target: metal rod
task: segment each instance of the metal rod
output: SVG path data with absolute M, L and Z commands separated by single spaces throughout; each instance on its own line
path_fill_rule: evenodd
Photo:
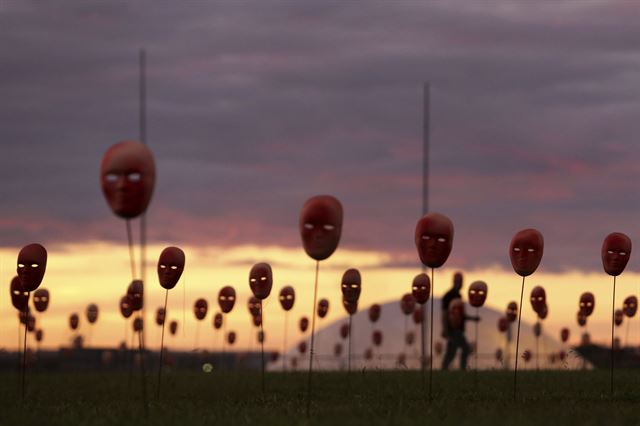
M 518 325 L 517 334 L 516 349 L 515 358 L 514 381 L 514 391 L 513 395 L 515 401 L 517 392 L 517 376 L 518 366 L 519 340 L 521 320 L 522 306 L 524 290 L 525 281 L 525 277 L 523 275 L 522 280 L 521 291 L 520 304 L 518 310 Z
M 311 417 L 310 416 L 311 395 L 312 381 L 312 368 L 314 349 L 315 321 L 315 312 L 317 301 L 318 271 L 319 273 L 319 261 L 316 261 L 315 275 L 314 290 L 314 295 L 312 309 L 312 321 L 311 340 L 309 362 L 308 376 L 307 397 L 307 405 L 306 410 L 307 418 Z

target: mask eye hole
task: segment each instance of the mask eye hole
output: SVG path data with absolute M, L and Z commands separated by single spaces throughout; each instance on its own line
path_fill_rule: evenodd
M 113 173 L 110 173 L 105 176 L 105 180 L 109 183 L 114 183 L 118 181 L 118 175 Z
M 256 281 L 256 279 L 254 278 L 250 278 L 250 282 L 255 283 Z
M 425 234 L 426 235 L 422 235 L 421 238 L 424 240 L 429 240 L 430 238 L 430 236 Z
M 34 268 L 38 268 L 40 266 L 36 263 L 34 263 L 30 265 L 32 266 L 30 267 Z
M 304 226 L 305 229 L 310 230 L 314 228 L 314 225 L 310 223 L 305 223 Z
M 166 265 L 162 264 L 160 266 L 161 269 L 165 269 L 166 267 Z
M 170 269 L 174 270 L 177 270 L 178 267 L 174 265 L 170 267 L 172 268 Z
M 227 299 L 230 300 L 234 300 L 234 298 L 235 297 L 231 296 Z
M 446 242 L 446 238 L 442 237 L 439 237 L 437 240 L 437 241 L 442 243 L 445 242 Z
M 618 253 L 620 254 L 618 255 L 622 256 L 626 256 L 626 252 L 622 251 Z
M 330 231 L 334 230 L 335 228 L 335 226 L 330 224 L 325 224 L 323 227 L 325 230 Z
M 142 177 L 140 173 L 136 172 L 132 172 L 134 173 L 129 173 L 127 176 L 127 180 L 130 182 L 140 182 Z
M 18 263 L 18 268 L 24 268 L 25 265 L 21 263 Z
M 262 278 L 261 276 L 261 281 L 266 281 L 267 279 L 266 275 L 265 277 L 264 275 Z
M 533 253 L 535 250 L 533 248 L 529 248 L 526 250 L 530 253 Z
M 614 253 L 613 250 L 609 250 L 606 252 L 610 255 Z
M 522 250 L 518 247 L 514 247 L 513 251 L 515 252 L 519 252 Z

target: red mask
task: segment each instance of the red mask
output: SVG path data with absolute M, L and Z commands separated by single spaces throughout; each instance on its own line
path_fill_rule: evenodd
M 167 290 L 175 287 L 181 276 L 184 270 L 185 264 L 185 254 L 179 247 L 166 247 L 161 253 L 158 261 L 157 270 L 160 285 Z
M 36 323 L 36 319 L 30 312 L 27 317 L 27 322 L 26 324 L 28 333 L 29 332 L 33 332 L 35 331 Z
M 18 311 L 24 311 L 28 308 L 29 294 L 27 291 L 23 290 L 19 277 L 15 276 L 12 280 L 10 286 L 10 292 L 11 296 L 12 304 Z
M 383 335 L 381 331 L 377 330 L 375 330 L 372 335 L 372 340 L 375 346 L 379 347 L 380 346 L 381 346 L 383 339 Z
M 347 301 L 343 298 L 342 303 L 343 301 L 343 306 L 348 314 L 350 315 L 354 315 L 357 311 L 358 307 L 358 303 L 357 302 L 353 303 L 351 303 Z
M 542 332 L 541 322 L 536 322 L 533 327 L 534 336 L 536 337 L 540 337 Z
M 525 277 L 533 274 L 541 262 L 544 246 L 544 242 L 542 234 L 538 231 L 534 229 L 524 229 L 515 234 L 511 241 L 509 248 L 509 253 L 512 266 L 515 272 L 519 275 Z
M 629 260 L 632 247 L 631 239 L 625 234 L 615 232 L 608 235 L 604 241 L 601 250 L 601 254 L 603 266 L 606 273 L 612 276 L 618 276 L 623 272 Z
M 614 322 L 616 326 L 618 326 L 622 325 L 624 314 L 622 310 L 620 309 L 616 309 L 614 313 Z
M 560 333 L 561 339 L 562 342 L 565 343 L 567 342 L 569 338 L 570 332 L 568 328 L 562 328 Z
M 584 292 L 580 297 L 579 308 L 581 312 L 582 312 L 584 316 L 588 317 L 592 314 L 595 307 L 595 298 L 593 294 L 589 292 Z
M 208 309 L 208 304 L 206 300 L 202 298 L 198 298 L 200 299 L 197 299 L 194 305 L 194 314 L 197 320 L 203 320 L 206 316 Z
M 349 335 L 349 324 L 342 324 L 340 328 L 340 336 L 343 338 L 341 339 L 346 339 Z
M 509 326 L 509 320 L 505 317 L 500 317 L 498 321 L 498 330 L 501 332 L 506 332 Z
M 290 286 L 285 286 L 280 290 L 279 300 L 282 307 L 285 311 L 289 311 L 293 308 L 295 300 L 295 290 Z
M 415 310 L 416 303 L 414 298 L 412 294 L 410 293 L 405 293 L 402 297 L 400 303 L 401 310 L 404 315 L 411 315 Z
M 143 305 L 143 300 L 144 286 L 142 280 L 133 280 L 128 287 L 127 292 L 128 302 L 130 307 L 133 312 L 138 311 L 142 309 Z
M 381 309 L 380 305 L 376 304 L 372 304 L 374 305 L 371 305 L 368 311 L 369 320 L 373 323 L 377 322 L 381 315 Z
M 155 164 L 152 152 L 142 143 L 135 141 L 122 141 L 111 146 L 104 154 L 101 165 L 101 182 L 102 190 L 107 202 L 114 213 L 119 216 L 127 219 L 134 218 L 145 212 L 150 202 L 153 192 L 155 181 Z
M 434 344 L 434 350 L 436 354 L 438 356 L 442 354 L 443 350 L 443 346 L 442 342 L 439 341 Z
M 177 332 L 178 326 L 178 322 L 174 320 L 175 321 L 171 321 L 169 325 L 169 328 L 171 335 L 175 335 Z
M 468 295 L 470 305 L 474 307 L 482 307 L 485 303 L 488 292 L 488 288 L 487 284 L 483 281 L 475 281 L 469 286 Z
M 342 353 L 342 346 L 340 343 L 336 343 L 334 346 L 334 356 L 336 357 L 340 357 Z
M 261 308 L 261 301 L 257 298 L 253 296 L 249 298 L 248 303 L 248 309 L 250 313 L 250 315 L 254 317 L 258 317 L 260 316 Z
M 249 277 L 249 282 L 251 290 L 256 298 L 263 300 L 267 298 L 271 292 L 273 280 L 272 275 L 272 270 L 270 265 L 266 263 L 258 263 L 252 267 Z
M 124 318 L 129 318 L 132 314 L 133 312 L 129 303 L 129 297 L 125 295 L 120 299 L 119 308 L 120 306 L 120 311 Z
M 50 298 L 48 289 L 40 288 L 42 289 L 38 289 L 34 292 L 33 301 L 34 306 L 37 312 L 45 312 L 48 307 Z
M 329 301 L 326 299 L 322 299 L 318 302 L 317 313 L 320 318 L 325 318 L 328 313 L 329 305 Z
M 74 313 L 70 315 L 69 320 L 70 329 L 75 330 L 78 328 L 79 324 L 79 316 L 75 313 Z
M 539 312 L 537 312 L 538 316 L 538 318 L 542 320 L 546 319 L 546 318 L 548 314 L 548 305 L 545 303 L 541 308 Z
M 517 319 L 518 311 L 518 307 L 516 302 L 510 302 L 507 307 L 506 313 L 506 317 L 509 322 L 513 322 Z
M 464 323 L 465 313 L 464 304 L 460 298 L 454 300 L 449 304 L 448 313 L 448 321 L 449 327 L 453 330 L 461 330 Z
M 629 296 L 624 300 L 623 307 L 623 311 L 626 316 L 630 318 L 633 318 L 637 312 L 638 300 L 636 296 Z
M 312 258 L 318 261 L 326 259 L 331 256 L 338 246 L 341 234 L 343 218 L 343 211 L 341 203 L 334 197 L 326 195 L 312 197 L 306 201 L 302 209 L 299 222 L 299 228 L 304 248 L 307 254 Z
M 537 286 L 532 289 L 531 293 L 530 298 L 531 305 L 535 313 L 539 313 L 546 304 L 546 293 L 543 287 Z
M 96 322 L 98 318 L 99 310 L 98 306 L 95 304 L 89 304 L 86 310 L 86 316 L 89 323 L 92 324 Z
M 579 326 L 583 327 L 585 326 L 587 321 L 587 317 L 582 311 L 578 311 L 577 316 L 577 321 L 579 325 Z
M 133 324 L 133 328 L 134 332 L 142 332 L 143 330 L 144 322 L 143 324 L 143 319 L 139 317 L 138 317 L 134 319 Z
M 414 298 L 417 303 L 422 305 L 428 301 L 430 296 L 430 279 L 426 274 L 422 273 L 414 277 L 412 285 L 412 294 Z
M 18 318 L 20 323 L 24 325 L 28 324 L 27 323 L 28 317 L 31 315 L 30 310 L 27 306 L 27 309 L 23 311 L 18 312 Z
M 299 322 L 299 327 L 301 332 L 303 333 L 307 330 L 309 325 L 309 321 L 306 317 L 302 317 Z
M 353 268 L 347 270 L 343 275 L 341 285 L 342 292 L 344 300 L 348 301 L 350 303 L 357 303 L 361 292 L 361 276 L 358 270 Z
M 234 331 L 230 331 L 227 336 L 227 338 L 228 344 L 232 345 L 235 343 L 236 339 L 236 334 Z
M 219 291 L 218 298 L 218 302 L 221 309 L 223 313 L 229 313 L 233 309 L 236 299 L 236 293 L 233 287 L 229 286 L 225 286 Z
M 373 357 L 373 352 L 371 348 L 368 348 L 365 350 L 364 357 L 367 360 L 371 360 Z
M 419 256 L 423 264 L 431 268 L 437 268 L 443 265 L 446 261 L 451 253 L 454 234 L 454 229 L 453 224 L 449 218 L 439 213 L 428 213 L 420 219 L 417 223 L 415 231 L 415 242 Z
M 28 292 L 34 291 L 38 288 L 42 281 L 45 273 L 47 260 L 47 251 L 41 244 L 29 244 L 21 249 L 18 256 L 17 265 L 17 272 L 23 289 Z
M 260 327 L 262 323 L 260 316 L 252 316 L 252 321 L 254 326 L 256 327 Z
M 155 318 L 157 326 L 161 326 L 164 324 L 166 317 L 166 313 L 165 309 L 161 307 L 162 308 L 158 308 L 156 312 L 156 318 Z
M 410 331 L 406 333 L 405 338 L 405 343 L 410 346 L 411 345 L 414 343 L 415 339 L 415 334 L 412 332 Z
M 216 313 L 213 318 L 213 325 L 216 330 L 217 330 L 221 328 L 223 324 L 223 315 L 220 313 Z
M 307 345 L 306 341 L 303 341 L 298 344 L 298 350 L 300 354 L 305 354 L 307 349 Z
M 413 314 L 413 320 L 415 324 L 419 324 L 423 322 L 424 316 L 423 310 L 421 309 L 416 309 Z

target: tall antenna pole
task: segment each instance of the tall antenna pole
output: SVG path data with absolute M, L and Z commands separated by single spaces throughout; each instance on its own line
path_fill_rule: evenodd
M 425 215 L 428 211 L 429 185 L 429 153 L 430 131 L 430 85 L 427 81 L 424 85 L 423 96 L 423 170 L 422 193 L 422 214 Z M 427 270 L 426 269 L 423 264 L 423 270 Z
M 142 47 L 139 54 L 139 137 L 141 142 L 146 145 L 147 134 L 146 127 L 146 51 Z M 146 304 L 145 299 L 147 299 L 146 294 L 149 288 L 146 279 L 146 212 L 141 215 L 140 226 L 141 254 L 141 278 L 143 282 L 143 306 L 142 310 L 143 324 L 143 341 L 146 341 L 146 331 L 148 327 L 146 319 Z

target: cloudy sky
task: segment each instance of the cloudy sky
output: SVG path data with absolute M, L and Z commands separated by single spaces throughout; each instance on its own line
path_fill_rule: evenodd
M 431 209 L 450 215 L 457 229 L 449 267 L 509 269 L 507 246 L 516 230 L 533 226 L 544 232 L 546 247 L 541 269 L 548 273 L 601 272 L 599 252 L 603 237 L 614 230 L 628 233 L 633 241 L 640 233 L 639 209 L 640 59 L 640 5 L 633 1 L 498 1 L 360 2 L 354 1 L 288 2 L 45 2 L 5 0 L 0 3 L 0 146 L 0 246 L 6 250 L 9 265 L 15 249 L 36 240 L 52 248 L 125 243 L 124 225 L 110 213 L 99 188 L 98 169 L 103 152 L 115 141 L 138 138 L 138 49 L 145 47 L 148 57 L 148 142 L 156 157 L 158 177 L 149 216 L 149 241 L 201 248 L 273 247 L 284 250 L 301 250 L 296 221 L 304 200 L 318 193 L 334 194 L 344 203 L 345 219 L 341 249 L 376 254 L 381 268 L 415 267 L 417 262 L 412 233 L 421 212 L 422 140 L 422 87 L 431 82 Z M 638 272 L 640 264 L 632 254 L 629 268 Z M 261 251 L 240 258 L 249 265 Z
M 156 156 L 159 172 L 150 218 L 150 238 L 157 241 L 233 245 L 250 243 L 298 246 L 297 216 L 304 199 L 317 193 L 334 193 L 345 205 L 344 247 L 388 252 L 396 259 L 413 258 L 412 231 L 421 209 L 421 90 L 425 80 L 432 85 L 431 207 L 452 217 L 457 230 L 452 262 L 462 267 L 507 263 L 505 250 L 512 233 L 524 227 L 538 227 L 546 236 L 545 267 L 598 269 L 601 238 L 613 230 L 638 235 L 638 145 L 640 101 L 640 29 L 637 25 L 640 8 L 635 2 L 556 1 L 552 2 L 407 2 L 366 4 L 362 2 L 69 2 L 53 4 L 4 0 L 0 30 L 3 55 L 0 114 L 1 165 L 0 245 L 17 246 L 34 239 L 48 243 L 122 239 L 98 188 L 98 165 L 105 148 L 118 140 L 137 137 L 137 56 L 140 46 L 148 50 L 149 143 Z

